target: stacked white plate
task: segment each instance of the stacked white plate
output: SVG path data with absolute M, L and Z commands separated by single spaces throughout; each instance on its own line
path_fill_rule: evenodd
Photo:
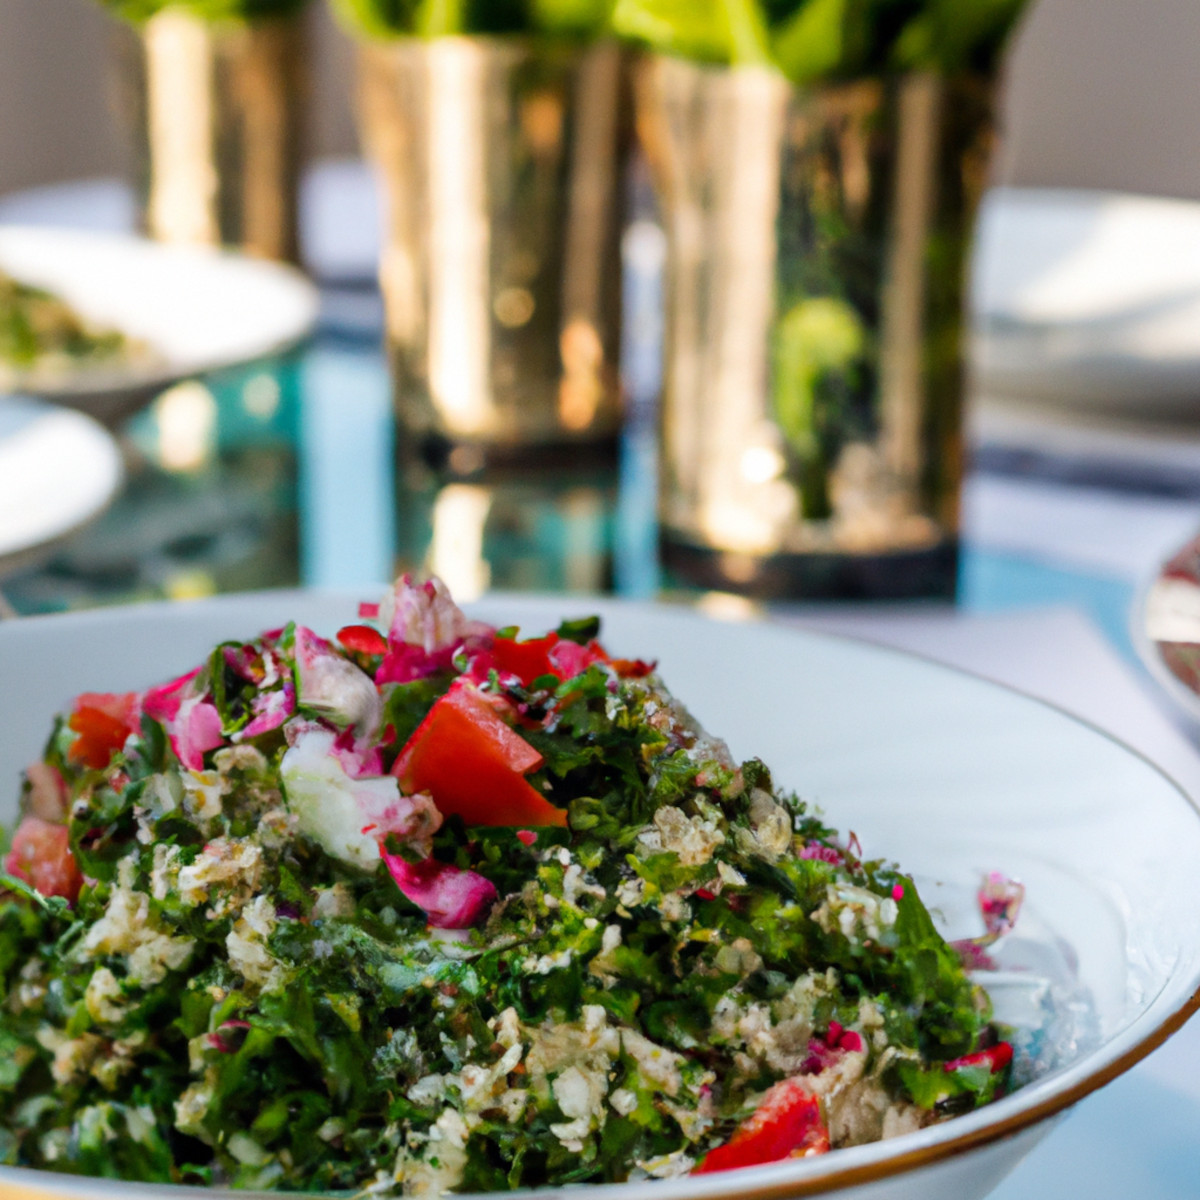
M 1171 421 L 1200 415 L 1200 202 L 1098 191 L 998 188 L 988 195 L 981 210 L 974 257 L 972 294 L 975 328 L 972 350 L 977 391 L 986 399 L 1022 400 L 1061 410 Z

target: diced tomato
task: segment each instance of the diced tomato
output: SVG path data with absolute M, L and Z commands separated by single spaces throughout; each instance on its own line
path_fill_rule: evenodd
M 944 1065 L 944 1071 L 951 1072 L 963 1067 L 986 1065 L 993 1074 L 1002 1071 L 1013 1061 L 1013 1048 L 1008 1041 L 1000 1041 L 995 1045 L 973 1053 L 948 1061 Z
M 710 1151 L 692 1173 L 706 1173 L 768 1163 L 791 1157 L 806 1157 L 826 1153 L 830 1147 L 829 1135 L 821 1116 L 818 1100 L 799 1079 L 787 1079 L 771 1087 L 756 1110 L 737 1130 L 729 1142 Z
M 597 641 L 593 640 L 584 645 L 563 638 L 557 633 L 551 633 L 540 638 L 518 641 L 512 638 L 496 638 L 490 652 L 490 665 L 500 672 L 516 675 L 526 687 L 542 676 L 553 676 L 560 680 L 570 679 L 580 674 L 594 662 L 608 662 L 608 655 Z M 633 664 L 635 668 L 646 664 Z
M 458 815 L 469 825 L 510 826 L 566 826 L 566 812 L 551 805 L 523 776 L 543 764 L 542 756 L 503 720 L 478 690 L 471 686 L 457 686 L 437 701 L 402 750 L 392 770 L 408 793 L 429 792 L 443 815 Z
M 62 896 L 72 902 L 77 898 L 83 878 L 69 846 L 69 832 L 67 826 L 47 821 L 35 816 L 26 816 L 15 831 L 11 850 L 5 860 L 5 871 L 30 884 L 44 896 Z
M 84 693 L 77 698 L 74 711 L 68 719 L 68 727 L 79 735 L 68 750 L 68 760 L 93 769 L 106 768 L 114 754 L 120 751 L 129 735 L 136 730 L 138 718 L 138 698 L 136 693 L 118 694 Z
M 496 638 L 492 647 L 492 657 L 496 671 L 516 675 L 526 687 L 541 676 L 558 674 L 550 660 L 549 653 L 559 639 L 557 634 L 552 633 L 540 638 L 519 641 L 511 638 Z
M 618 675 L 624 678 L 643 678 L 653 672 L 657 666 L 657 662 L 649 662 L 638 659 L 612 659 L 611 665 Z
M 387 643 L 383 636 L 371 626 L 358 624 L 346 626 L 339 630 L 336 636 L 339 643 L 349 651 L 372 655 L 385 655 L 388 649 Z

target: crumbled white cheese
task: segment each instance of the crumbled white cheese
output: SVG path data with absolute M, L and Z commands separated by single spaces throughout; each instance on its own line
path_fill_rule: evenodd
M 343 918 L 353 916 L 355 909 L 354 898 L 349 888 L 344 883 L 338 882 L 328 887 L 316 888 L 312 911 L 312 916 L 316 919 Z
M 777 803 L 767 791 L 755 788 L 751 795 L 749 814 L 754 841 L 754 853 L 770 862 L 776 861 L 790 849 L 793 834 L 792 819 L 787 809 Z
M 216 770 L 197 771 L 187 770 L 181 772 L 179 777 L 183 788 L 183 801 L 185 809 L 190 815 L 201 821 L 211 821 L 222 814 L 222 799 L 229 789 L 229 781 Z
M 546 975 L 555 970 L 562 969 L 570 965 L 574 957 L 574 950 L 570 946 L 554 953 L 537 956 L 529 956 L 522 961 L 522 970 L 527 974 Z
M 881 897 L 867 889 L 847 884 L 832 884 L 827 888 L 825 899 L 819 908 L 813 912 L 812 918 L 827 933 L 839 932 L 849 940 L 880 940 L 884 931 L 894 925 L 898 915 L 898 907 L 894 899 Z
M 115 1024 L 121 1021 L 125 1014 L 127 1006 L 119 981 L 108 967 L 101 966 L 95 969 L 87 985 L 84 998 L 86 1007 L 93 1020 L 102 1023 Z
M 600 949 L 591 959 L 588 966 L 588 972 L 607 986 L 616 984 L 616 972 L 617 968 L 615 952 L 622 942 L 622 933 L 620 925 L 614 923 L 605 926 L 602 936 Z
M 270 808 L 259 817 L 256 831 L 259 842 L 267 849 L 279 849 L 292 843 L 295 839 L 299 823 L 297 816 L 281 807 Z
M 499 1060 L 491 1065 L 468 1064 L 463 1067 L 458 1079 L 459 1092 L 467 1113 L 479 1113 L 496 1106 L 503 1094 L 508 1090 L 507 1077 L 518 1066 L 523 1054 L 523 1046 L 519 1042 L 508 1047 Z
M 883 1141 L 906 1133 L 913 1132 L 929 1124 L 932 1114 L 912 1103 L 900 1102 L 889 1106 L 884 1115 L 880 1135 Z
M 396 1174 L 406 1196 L 423 1197 L 432 1200 L 455 1188 L 461 1180 L 466 1162 L 466 1143 L 469 1131 L 461 1115 L 455 1109 L 446 1107 L 429 1131 L 423 1154 L 403 1152 L 398 1162 Z
M 604 888 L 593 880 L 588 879 L 579 863 L 573 863 L 565 869 L 562 885 L 563 900 L 570 905 L 578 906 L 580 896 L 589 895 L 601 899 L 605 898 L 607 893 Z
M 73 1039 L 64 1032 L 44 1024 L 37 1030 L 36 1037 L 39 1044 L 53 1055 L 51 1072 L 56 1084 L 64 1086 L 75 1081 L 87 1073 L 104 1047 L 104 1040 L 96 1034 L 84 1033 Z
M 189 960 L 194 949 L 194 942 L 191 938 L 171 936 L 155 927 L 150 918 L 149 895 L 134 889 L 134 861 L 127 857 L 119 863 L 118 876 L 104 913 L 89 929 L 80 946 L 80 953 L 86 957 L 102 955 L 125 955 L 129 981 L 149 987 L 160 982 L 170 970 L 183 968 Z
M 583 1139 L 604 1120 L 604 1101 L 607 1091 L 606 1073 L 592 1070 L 586 1071 L 572 1065 L 555 1078 L 552 1085 L 552 1094 L 562 1113 L 569 1120 L 549 1125 L 550 1130 L 568 1150 L 579 1154 L 583 1148 Z
M 249 838 L 216 837 L 205 846 L 192 862 L 177 869 L 176 885 L 181 902 L 191 908 L 209 900 L 216 889 L 228 889 L 229 895 L 220 897 L 214 908 L 214 919 L 240 907 L 259 889 L 263 872 L 263 856 L 261 847 Z
M 209 1066 L 203 1079 L 191 1085 L 179 1096 L 174 1105 L 175 1125 L 181 1132 L 211 1144 L 211 1139 L 202 1122 L 214 1097 L 217 1084 L 217 1068 Z
M 247 984 L 268 991 L 278 986 L 282 978 L 281 966 L 268 950 L 266 942 L 277 923 L 274 906 L 269 897 L 262 894 L 247 904 L 225 939 L 230 966 L 242 975 Z
M 507 1050 L 521 1042 L 521 1030 L 519 1018 L 515 1008 L 510 1006 L 502 1011 L 499 1016 L 489 1021 L 489 1027 L 493 1030 L 497 1042 Z
M 651 1178 L 667 1179 L 678 1178 L 690 1174 L 695 1164 L 695 1159 L 687 1154 L 684 1148 L 652 1159 L 639 1161 L 635 1164 Z
M 151 894 L 156 900 L 163 901 L 176 890 L 178 874 L 181 863 L 181 852 L 177 845 L 160 842 L 154 845 L 150 885 Z
M 444 1100 L 450 1084 L 450 1078 L 442 1074 L 430 1074 L 420 1078 L 408 1089 L 407 1096 L 413 1103 L 422 1106 L 430 1106 Z
M 719 880 L 723 885 L 739 887 L 746 885 L 746 878 L 735 868 L 723 861 L 718 861 L 717 868 Z
M 178 774 L 171 772 L 151 776 L 143 793 L 143 799 L 155 806 L 162 814 L 171 813 L 179 807 L 183 798 L 183 789 L 181 780 Z
M 650 852 L 668 852 L 676 854 L 684 866 L 699 866 L 709 861 L 717 847 L 724 843 L 726 837 L 713 820 L 696 816 L 689 817 L 680 809 L 671 805 L 664 805 L 655 812 L 652 826 L 648 826 L 639 833 L 639 842 Z
M 633 1029 L 621 1029 L 622 1049 L 635 1063 L 641 1077 L 656 1089 L 672 1097 L 677 1095 L 682 1086 L 681 1068 L 685 1061 L 681 1054 L 659 1045 Z

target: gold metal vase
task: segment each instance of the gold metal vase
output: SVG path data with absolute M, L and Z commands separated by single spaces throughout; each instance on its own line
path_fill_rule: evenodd
M 128 45 L 122 75 L 134 142 L 142 226 L 150 236 L 166 242 L 236 247 L 256 256 L 298 262 L 297 200 L 306 86 L 305 73 L 306 34 L 303 14 L 241 22 L 206 22 L 183 10 L 167 8 L 138 27 Z
M 516 39 L 451 37 L 364 44 L 360 51 L 360 112 L 364 146 L 381 174 L 386 201 L 386 231 L 381 273 L 396 409 L 405 446 L 444 453 L 451 469 L 467 473 L 491 460 L 545 460 L 556 452 L 610 447 L 619 428 L 620 238 L 623 157 L 627 143 L 627 76 L 622 50 L 610 44 L 581 48 Z
M 992 134 L 990 80 L 913 74 L 796 89 L 768 69 L 724 69 L 661 57 L 640 63 L 637 85 L 639 130 L 656 178 L 668 244 L 660 512 L 665 565 L 690 582 L 768 596 L 856 597 L 949 596 L 954 592 L 961 460 L 963 282 L 973 214 L 985 181 Z

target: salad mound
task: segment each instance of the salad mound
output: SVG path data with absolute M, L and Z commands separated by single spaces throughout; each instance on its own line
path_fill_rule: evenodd
M 987 1102 L 1009 1084 L 1012 1050 L 991 1024 L 989 1001 L 936 929 L 910 878 L 842 839 L 755 760 L 740 764 L 667 692 L 652 663 L 610 657 L 589 619 L 531 639 L 466 618 L 439 582 L 404 579 L 330 641 L 297 624 L 219 646 L 191 673 L 136 695 L 83 694 L 56 722 L 42 761 L 28 768 L 0 897 L 0 1157 L 7 1163 L 135 1180 L 428 1195 L 717 1171 L 891 1137 Z M 993 928 L 1011 920 L 1011 898 L 998 883 L 988 895 Z

